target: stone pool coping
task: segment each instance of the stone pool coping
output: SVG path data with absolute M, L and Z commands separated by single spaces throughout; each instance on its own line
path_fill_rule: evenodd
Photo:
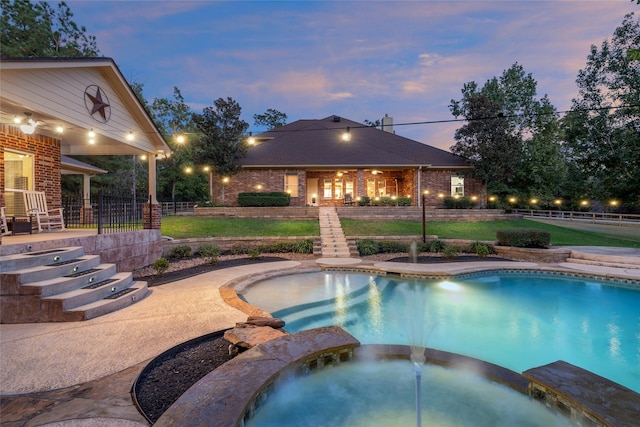
M 526 371 L 527 377 L 497 365 L 464 356 L 433 349 L 428 349 L 427 356 L 429 363 L 468 369 L 469 366 L 483 366 L 477 373 L 520 392 L 530 395 L 568 417 L 595 426 L 612 426 L 633 425 L 629 414 L 634 415 L 640 412 L 640 394 L 607 379 L 562 361 L 555 362 L 555 374 L 561 377 L 582 371 L 580 385 L 573 388 L 573 394 L 564 389 L 556 390 L 555 386 L 568 386 L 560 382 L 553 386 L 553 381 L 546 377 L 540 381 L 534 378 L 546 367 L 532 368 Z M 514 262 L 494 262 L 490 264 L 479 262 L 426 265 L 387 262 L 359 263 L 333 263 L 323 260 L 315 266 L 306 264 L 292 269 L 269 273 L 260 277 L 243 276 L 222 286 L 219 292 L 226 303 L 250 315 L 271 315 L 249 304 L 238 296 L 236 289 L 241 290 L 256 282 L 269 277 L 319 271 L 342 271 L 382 275 L 397 274 L 403 277 L 439 278 L 464 276 L 496 272 L 521 273 L 529 272 L 572 277 L 596 278 L 611 281 L 613 285 L 640 290 L 640 270 L 587 266 L 577 266 L 569 263 L 545 264 Z M 605 383 L 610 396 L 626 396 L 619 406 L 616 401 L 597 400 L 587 387 L 593 381 L 585 380 L 592 375 L 599 378 Z M 408 358 L 408 347 L 381 345 L 377 350 L 379 357 L 396 358 Z M 557 366 L 565 367 L 563 373 Z M 362 354 L 357 349 L 355 355 Z

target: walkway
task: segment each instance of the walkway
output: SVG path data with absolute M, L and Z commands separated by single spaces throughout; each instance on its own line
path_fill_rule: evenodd
M 320 236 L 321 237 L 322 253 L 322 258 L 350 258 L 351 255 L 350 250 L 339 220 L 335 207 L 319 207 L 319 214 Z
M 273 274 L 282 271 L 297 272 L 318 268 L 319 264 L 348 264 L 356 268 L 385 269 L 390 268 L 396 271 L 443 274 L 481 268 L 516 268 L 520 267 L 569 270 L 561 265 L 509 262 L 481 262 L 476 265 L 461 263 L 446 263 L 428 266 L 417 264 L 380 263 L 358 259 L 327 258 L 305 262 L 287 261 L 238 267 L 215 271 L 187 279 L 153 288 L 150 296 L 130 308 L 85 322 L 36 324 L 0 325 L 0 340 L 2 355 L 0 370 L 0 392 L 2 396 L 2 427 L 23 426 L 65 426 L 138 427 L 148 425 L 132 404 L 130 393 L 133 382 L 148 361 L 162 352 L 184 341 L 215 331 L 231 327 L 237 322 L 246 320 L 245 314 L 224 303 L 218 290 L 221 286 L 232 281 L 240 284 L 243 277 Z M 581 266 L 577 264 L 570 266 L 570 271 L 583 271 L 640 280 L 640 269 L 618 269 L 607 267 Z

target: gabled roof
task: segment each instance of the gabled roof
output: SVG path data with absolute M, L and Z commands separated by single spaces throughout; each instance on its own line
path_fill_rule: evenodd
M 109 58 L 26 58 L 22 59 L 1 59 L 0 64 L 0 122 L 12 126 L 14 117 L 23 117 L 26 112 L 38 123 L 36 134 L 54 137 L 61 140 L 61 153 L 67 155 L 139 154 L 171 151 L 156 126 L 113 60 Z M 97 89 L 102 97 L 99 104 L 91 104 L 88 100 L 89 95 L 98 96 Z M 92 129 L 96 135 L 94 145 L 88 144 L 87 134 Z M 108 118 L 100 117 L 95 111 L 109 109 Z M 56 132 L 58 125 L 65 130 L 61 135 Z M 130 132 L 134 137 L 133 142 L 126 138 Z M 102 107 L 95 110 L 96 105 Z
M 434 147 L 372 127 L 337 116 L 331 116 L 318 120 L 300 120 L 255 136 L 257 144 L 249 148 L 247 155 L 241 162 L 243 167 L 301 167 L 308 168 L 339 167 L 378 168 L 389 167 L 396 168 L 425 166 L 447 168 L 463 168 L 468 166 L 464 158 Z M 349 127 L 350 141 L 344 141 L 341 136 Z

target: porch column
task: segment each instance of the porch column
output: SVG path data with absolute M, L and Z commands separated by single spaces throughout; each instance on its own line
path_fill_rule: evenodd
M 83 202 L 82 207 L 80 213 L 80 224 L 91 224 L 93 221 L 93 209 L 90 202 L 90 175 L 85 173 L 83 176 Z
M 358 169 L 357 172 L 357 183 L 356 196 L 359 197 L 366 196 L 365 181 L 365 174 L 363 169 Z
M 147 153 L 147 157 L 149 162 L 148 165 L 148 192 L 151 199 L 152 204 L 157 204 L 156 191 L 156 158 L 154 153 Z
M 148 190 L 149 194 L 149 200 L 144 204 L 143 211 L 143 219 L 144 229 L 161 229 L 161 221 L 162 209 L 156 198 L 156 158 L 154 153 L 147 153 L 149 164 L 148 172 L 149 182 L 149 186 Z

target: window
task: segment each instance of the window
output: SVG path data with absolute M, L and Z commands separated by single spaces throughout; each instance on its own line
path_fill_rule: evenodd
M 343 197 L 343 180 L 339 178 L 335 180 L 335 194 L 334 192 L 335 199 L 342 199 Z
M 352 196 L 353 197 L 355 196 L 354 189 L 354 181 L 350 179 L 347 179 L 345 183 L 345 194 L 348 194 Z
M 464 195 L 464 177 L 460 176 L 452 176 L 451 179 L 451 196 L 454 197 L 463 197 Z
M 367 180 L 367 196 L 371 198 L 375 197 L 376 192 L 375 191 L 375 179 L 370 178 L 368 179 Z
M 324 179 L 323 194 L 324 192 L 324 199 L 332 199 L 332 180 L 330 179 Z
M 298 175 L 296 174 L 286 174 L 285 177 L 285 192 L 289 193 L 291 197 L 298 197 Z
M 17 193 L 9 190 L 33 190 L 34 164 L 33 156 L 27 153 L 14 152 L 6 150 L 4 152 L 4 170 L 5 194 L 5 204 L 7 213 L 18 215 L 24 215 L 25 211 L 23 197 L 21 193 Z
M 386 180 L 384 179 L 379 179 L 378 182 L 378 196 L 380 197 L 384 197 L 387 195 L 386 190 Z

